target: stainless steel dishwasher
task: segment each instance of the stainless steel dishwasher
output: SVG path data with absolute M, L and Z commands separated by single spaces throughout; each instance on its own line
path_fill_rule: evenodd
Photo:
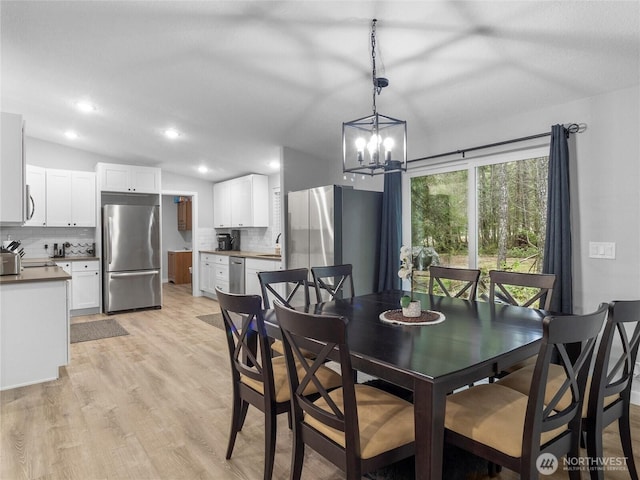
M 245 293 L 245 259 L 242 257 L 237 257 L 231 256 L 229 266 L 229 285 L 230 293 L 243 294 Z

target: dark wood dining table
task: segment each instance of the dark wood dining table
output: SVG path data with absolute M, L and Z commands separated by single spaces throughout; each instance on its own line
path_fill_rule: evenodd
M 414 299 L 421 301 L 423 309 L 441 312 L 446 317 L 443 322 L 431 325 L 396 325 L 383 322 L 379 317 L 383 312 L 399 308 L 400 297 L 408 292 L 393 290 L 296 308 L 318 314 L 338 315 L 348 319 L 347 332 L 353 367 L 357 370 L 412 390 L 414 394 L 415 432 L 416 453 L 415 457 L 416 479 L 442 479 L 444 439 L 444 420 L 447 394 L 458 388 L 491 376 L 537 353 L 541 342 L 543 311 L 522 307 L 414 293 Z M 281 336 L 274 310 L 265 313 L 265 324 L 269 335 L 277 338 Z

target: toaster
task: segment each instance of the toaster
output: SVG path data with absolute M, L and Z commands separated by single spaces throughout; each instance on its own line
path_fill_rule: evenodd
M 17 253 L 0 253 L 0 275 L 16 275 L 20 274 L 21 270 L 21 256 Z

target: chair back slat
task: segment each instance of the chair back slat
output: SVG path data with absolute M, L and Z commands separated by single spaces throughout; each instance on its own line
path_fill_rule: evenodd
M 296 295 L 301 288 L 304 298 L 304 306 L 309 305 L 310 301 L 308 277 L 308 269 L 304 268 L 294 269 L 258 272 L 258 276 L 261 287 L 263 303 L 265 309 L 272 308 L 272 300 L 275 299 L 287 307 L 302 306 Z M 284 296 L 278 291 L 276 285 L 284 287 Z
M 480 270 L 437 266 L 430 266 L 429 294 L 436 294 L 437 286 L 446 297 L 465 298 L 475 301 L 478 282 L 480 275 Z M 448 288 L 442 280 L 447 280 L 451 281 Z M 456 291 L 452 291 L 453 286 L 461 283 Z
M 547 311 L 550 307 L 556 278 L 555 274 L 540 274 L 502 271 L 498 270 L 492 270 L 489 272 L 490 280 L 490 288 L 489 297 L 491 301 L 499 300 L 512 305 L 530 307 L 539 304 L 534 308 L 541 308 Z M 523 287 L 532 289 L 536 289 L 536 292 L 521 302 L 518 301 L 509 287 Z
M 333 300 L 337 298 L 350 298 L 355 295 L 352 268 L 352 264 L 341 264 L 343 265 L 321 266 L 312 267 L 311 271 L 316 293 L 316 298 L 318 303 L 328 300 Z

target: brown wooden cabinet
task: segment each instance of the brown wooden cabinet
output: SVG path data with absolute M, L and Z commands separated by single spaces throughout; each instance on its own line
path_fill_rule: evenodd
M 177 215 L 178 231 L 190 231 L 192 228 L 192 203 L 190 198 L 181 198 L 181 200 L 178 204 L 177 209 Z
M 189 269 L 192 265 L 192 251 L 168 251 L 168 281 L 177 284 L 191 283 L 191 276 Z

